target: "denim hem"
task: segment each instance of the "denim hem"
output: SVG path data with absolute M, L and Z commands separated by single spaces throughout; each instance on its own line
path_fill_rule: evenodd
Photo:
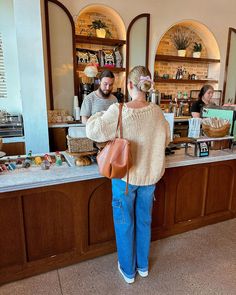
M 135 278 L 136 272 L 132 275 L 129 275 L 125 272 L 124 271 L 121 267 L 120 265 L 120 268 L 120 269 L 123 274 L 128 278 L 131 279 Z M 119 266 L 120 264 L 118 261 Z
M 146 268 L 137 268 L 137 271 L 145 272 L 148 271 L 148 267 L 144 267 Z

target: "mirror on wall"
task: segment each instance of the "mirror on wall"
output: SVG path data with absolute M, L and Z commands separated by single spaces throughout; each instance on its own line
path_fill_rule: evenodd
M 55 0 L 47 0 L 45 8 L 46 24 L 47 38 L 49 85 L 50 101 L 49 105 L 51 110 L 58 109 L 62 109 L 67 111 L 72 114 L 74 96 L 76 87 L 75 72 L 74 47 L 75 49 L 74 40 L 75 32 L 73 19 L 68 10 L 59 2 Z
M 126 86 L 127 84 L 127 79 L 129 71 L 135 66 L 140 65 L 144 66 L 148 68 L 149 58 L 148 60 L 149 54 L 149 46 L 150 24 L 150 14 L 141 14 L 135 17 L 131 22 L 128 28 L 127 33 L 127 40 L 126 63 Z M 128 93 L 126 87 L 126 94 Z
M 232 28 L 229 28 L 228 37 L 227 51 L 226 58 L 225 75 L 223 93 L 223 99 L 224 103 L 226 103 L 235 104 L 236 102 L 236 29 Z

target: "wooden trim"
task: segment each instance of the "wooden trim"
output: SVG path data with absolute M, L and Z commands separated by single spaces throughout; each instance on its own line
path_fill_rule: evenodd
M 235 29 L 231 27 L 229 27 L 228 35 L 227 48 L 226 56 L 225 71 L 223 87 L 222 104 L 224 104 L 225 100 L 225 96 L 227 81 L 228 69 L 229 61 L 229 57 L 231 42 L 231 34 L 232 32 L 236 33 L 236 29 Z
M 48 72 L 49 91 L 49 109 L 54 109 L 53 93 L 52 76 L 51 58 L 51 52 L 50 41 L 49 24 L 48 6 L 48 1 L 45 1 L 45 20 L 46 34 L 46 38 L 47 50 L 46 48 L 47 54 Z
M 126 42 L 125 40 L 114 39 L 102 38 L 100 38 L 92 36 L 79 35 L 75 35 L 75 39 L 76 43 L 89 44 L 105 45 L 110 46 L 121 46 L 127 43 Z
M 220 59 L 201 58 L 186 57 L 182 57 L 169 55 L 158 55 L 158 53 L 155 57 L 155 61 L 157 62 L 164 61 L 183 62 L 196 63 L 219 63 Z
M 148 13 L 144 13 L 137 16 L 133 19 L 129 25 L 127 31 L 126 40 L 126 73 L 125 84 L 126 82 L 125 89 L 125 101 L 129 100 L 128 99 L 128 92 L 127 85 L 129 70 L 129 65 L 130 41 L 130 32 L 133 25 L 137 20 L 143 17 L 146 17 L 147 19 L 147 23 L 146 42 L 146 66 L 148 69 L 149 57 L 149 45 L 150 27 L 150 14 Z
M 123 72 L 127 69 L 123 68 L 121 68 L 113 67 L 114 68 L 109 67 L 97 67 L 99 73 L 100 72 L 101 72 L 108 69 L 109 70 L 110 70 L 115 73 Z M 84 69 L 86 66 L 86 64 L 78 64 L 77 67 L 77 71 L 84 71 Z
M 74 95 L 78 95 L 77 79 L 76 70 L 76 52 L 75 31 L 75 26 L 72 15 L 70 13 L 68 9 L 60 2 L 56 0 L 46 0 L 45 3 L 45 11 L 46 31 L 47 49 L 48 63 L 49 83 L 50 103 L 50 108 L 54 110 L 53 95 L 52 72 L 51 63 L 50 43 L 49 24 L 48 3 L 49 2 L 51 2 L 58 6 L 65 12 L 69 19 L 71 24 L 72 34 L 72 46 L 73 66 L 74 86 Z

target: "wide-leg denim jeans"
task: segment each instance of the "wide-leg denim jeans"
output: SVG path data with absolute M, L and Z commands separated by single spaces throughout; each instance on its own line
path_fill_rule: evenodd
M 151 238 L 151 226 L 152 210 L 155 185 L 139 186 L 128 184 L 128 194 L 125 196 L 126 182 L 119 179 L 112 179 L 112 189 L 113 197 L 112 201 L 113 213 L 113 217 L 115 229 L 117 250 L 118 254 L 118 260 L 120 264 L 120 267 L 124 274 L 129 278 L 134 278 L 137 270 L 146 271 L 148 270 L 148 262 Z

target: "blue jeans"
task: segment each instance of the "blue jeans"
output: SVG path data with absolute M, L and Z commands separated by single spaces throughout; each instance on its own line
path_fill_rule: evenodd
M 118 260 L 120 264 L 120 267 L 124 274 L 129 278 L 134 278 L 137 270 L 144 271 L 148 271 L 148 261 L 151 238 L 151 228 L 152 210 L 155 185 L 139 186 L 128 184 L 128 194 L 125 196 L 126 182 L 119 179 L 112 179 L 112 189 L 113 197 L 112 201 L 113 213 L 113 217 L 115 229 L 117 250 L 118 254 Z

